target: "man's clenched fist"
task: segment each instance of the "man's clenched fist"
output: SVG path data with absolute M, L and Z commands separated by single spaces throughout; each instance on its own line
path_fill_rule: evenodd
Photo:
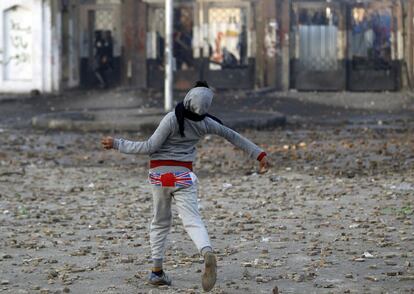
M 262 174 L 267 172 L 269 168 L 269 164 L 266 157 L 268 156 L 264 156 L 259 163 L 259 174 Z
M 104 149 L 107 150 L 111 149 L 113 148 L 113 144 L 114 140 L 112 137 L 104 137 L 103 139 L 102 137 L 101 143 Z

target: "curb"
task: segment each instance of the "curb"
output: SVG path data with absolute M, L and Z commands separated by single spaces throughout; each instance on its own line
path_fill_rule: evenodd
M 66 118 L 64 113 L 60 118 L 58 113 L 51 114 L 53 115 L 48 114 L 32 117 L 32 126 L 37 129 L 41 129 L 63 131 L 80 131 L 84 132 L 101 131 L 138 131 L 145 132 L 155 130 L 162 118 L 162 116 L 151 116 L 141 117 L 138 119 L 132 119 L 127 121 L 123 120 L 115 121 L 117 120 L 98 120 L 94 114 L 90 113 L 82 113 L 82 116 L 86 116 L 90 119 L 74 119 Z

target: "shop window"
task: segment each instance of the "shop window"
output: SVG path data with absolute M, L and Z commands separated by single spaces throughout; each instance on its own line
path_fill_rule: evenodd
M 298 7 L 295 11 L 294 18 L 298 26 L 297 31 L 299 44 L 298 45 L 298 65 L 301 70 L 314 71 L 334 71 L 338 69 L 338 49 L 337 47 L 339 15 L 336 7 L 320 4 L 322 5 L 313 5 L 306 7 Z
M 209 29 L 209 50 L 210 70 L 218 70 L 228 68 L 238 68 L 247 66 L 247 45 L 246 10 L 242 8 L 210 8 L 208 17 Z
M 389 69 L 391 66 L 391 34 L 392 18 L 391 9 L 387 8 L 361 7 L 352 8 L 351 23 L 351 43 L 352 65 L 354 69 L 366 69 L 366 68 L 379 70 L 384 69 Z
M 195 65 L 193 55 L 193 7 L 178 7 L 174 9 L 174 23 L 173 44 L 173 48 L 176 65 L 176 70 L 184 70 L 193 69 Z M 159 67 L 162 68 L 164 64 L 165 36 L 165 8 L 155 8 L 153 11 L 153 17 L 149 19 L 149 24 L 150 32 L 148 38 L 148 50 L 150 57 L 157 60 Z
M 299 65 L 302 69 L 310 71 L 335 71 L 338 67 L 337 47 L 338 29 L 338 13 L 335 8 L 327 6 L 318 6 L 320 7 L 302 8 L 299 9 L 297 19 L 299 26 Z

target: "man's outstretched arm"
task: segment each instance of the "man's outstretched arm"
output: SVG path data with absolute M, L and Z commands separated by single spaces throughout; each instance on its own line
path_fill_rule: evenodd
M 235 131 L 209 118 L 206 118 L 206 121 L 208 133 L 218 135 L 224 138 L 231 143 L 246 152 L 250 157 L 259 161 L 260 162 L 259 167 L 259 172 L 263 173 L 267 171 L 268 163 L 266 158 L 266 154 L 263 149 L 262 149 L 252 142 Z
M 132 153 L 141 154 L 151 154 L 158 150 L 162 145 L 171 133 L 172 130 L 171 125 L 171 114 L 166 115 L 162 120 L 157 128 L 153 134 L 148 140 L 144 141 L 132 141 L 120 138 L 104 137 L 101 142 L 105 149 L 116 149 L 123 153 L 132 154 Z

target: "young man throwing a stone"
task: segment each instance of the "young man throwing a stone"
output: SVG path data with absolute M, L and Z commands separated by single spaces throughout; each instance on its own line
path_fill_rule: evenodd
M 105 149 L 116 149 L 123 153 L 150 154 L 150 162 L 149 179 L 153 193 L 154 215 L 150 229 L 150 239 L 153 263 L 153 267 L 148 279 L 149 283 L 156 285 L 171 285 L 171 280 L 163 270 L 163 262 L 167 237 L 172 221 L 171 205 L 173 199 L 181 216 L 184 227 L 204 259 L 205 268 L 202 277 L 202 286 L 205 291 L 209 291 L 214 287 L 216 280 L 216 260 L 208 234 L 200 215 L 198 208 L 198 180 L 193 171 L 193 165 L 196 155 L 196 145 L 203 136 L 209 134 L 219 135 L 246 152 L 250 157 L 259 161 L 260 173 L 265 172 L 268 166 L 265 152 L 253 143 L 236 132 L 222 124 L 220 120 L 207 113 L 213 98 L 213 91 L 209 88 L 207 83 L 199 81 L 187 94 L 182 102 L 177 105 L 174 112 L 168 113 L 162 120 L 153 135 L 146 141 L 131 141 L 119 138 L 106 137 L 102 139 L 102 144 Z

